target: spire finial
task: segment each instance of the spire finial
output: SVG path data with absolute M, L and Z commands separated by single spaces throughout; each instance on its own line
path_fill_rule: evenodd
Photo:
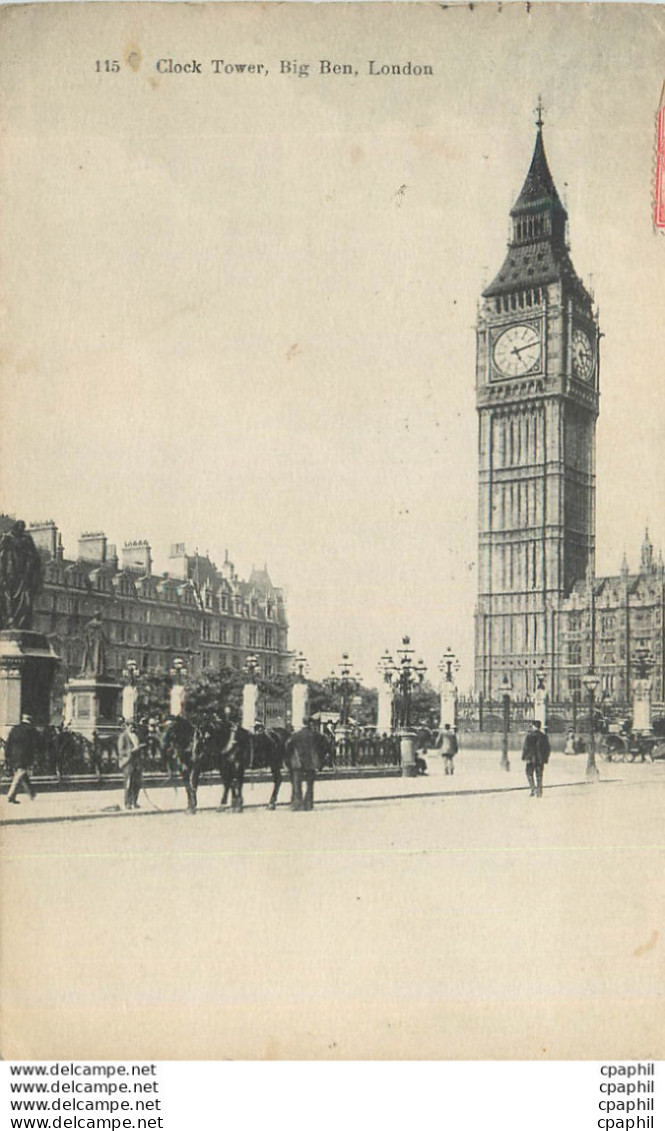
M 543 104 L 542 97 L 539 93 L 536 111 L 537 116 L 536 119 L 536 124 L 539 131 L 541 131 L 543 126 Z

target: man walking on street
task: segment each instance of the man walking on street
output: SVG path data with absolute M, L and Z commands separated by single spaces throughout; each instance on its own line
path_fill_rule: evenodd
M 547 735 L 542 732 L 540 720 L 534 720 L 525 738 L 522 755 L 522 759 L 525 763 L 526 774 L 530 789 L 530 796 L 542 797 L 543 787 L 543 777 L 544 767 L 550 759 L 550 744 Z
M 16 795 L 23 784 L 31 799 L 34 800 L 36 794 L 31 781 L 29 772 L 36 759 L 43 749 L 43 741 L 40 733 L 32 724 L 32 716 L 23 713 L 20 723 L 15 725 L 11 730 L 7 739 L 5 752 L 7 763 L 14 775 L 7 796 L 7 802 L 14 804 L 19 804 Z
M 139 743 L 136 724 L 127 720 L 118 740 L 118 764 L 123 773 L 124 781 L 124 804 L 126 809 L 139 809 L 138 798 L 142 784 L 142 752 L 143 746 Z

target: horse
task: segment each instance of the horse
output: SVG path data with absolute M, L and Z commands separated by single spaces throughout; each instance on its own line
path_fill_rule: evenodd
M 95 762 L 93 745 L 85 736 L 62 725 L 45 727 L 44 734 L 44 743 L 46 764 L 44 768 L 51 773 L 55 773 L 59 780 L 70 774 L 84 773 L 90 768 L 97 771 L 98 781 L 101 777 L 101 769 Z
M 251 734 L 233 720 L 227 717 L 212 733 L 213 740 L 216 744 L 216 755 L 223 786 L 223 792 L 219 807 L 220 811 L 225 810 L 230 792 L 232 801 L 231 812 L 243 812 L 243 789 L 245 772 L 250 763 L 251 749 Z
M 270 770 L 273 782 L 273 790 L 267 808 L 272 811 L 276 808 L 277 800 L 282 780 L 282 767 L 285 763 L 285 748 L 289 733 L 285 728 L 276 727 L 267 729 L 258 729 L 251 737 L 251 745 L 250 768 L 266 768 Z
M 306 726 L 287 738 L 284 753 L 284 760 L 290 774 L 292 786 L 291 808 L 295 811 L 311 811 L 314 803 L 314 783 L 316 775 L 324 765 L 328 751 L 328 744 L 325 736 Z M 305 782 L 305 794 L 303 799 L 302 787 Z
M 161 736 L 160 743 L 164 759 L 170 775 L 173 776 L 175 772 L 179 773 L 185 787 L 187 798 L 187 811 L 195 814 L 197 807 L 197 788 L 202 766 L 202 743 L 200 734 L 190 721 L 183 716 L 176 716 L 167 723 Z

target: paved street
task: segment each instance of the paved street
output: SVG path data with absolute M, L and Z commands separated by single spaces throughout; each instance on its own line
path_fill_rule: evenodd
M 4 1057 L 311 1058 L 662 1057 L 663 807 L 664 764 L 603 764 L 597 788 L 584 783 L 584 759 L 553 755 L 542 800 L 529 798 L 517 754 L 510 775 L 499 770 L 497 752 L 461 752 L 453 779 L 433 756 L 427 778 L 322 782 L 314 813 L 266 812 L 268 784 L 247 787 L 244 815 L 218 814 L 219 786 L 203 788 L 199 815 L 185 815 L 183 791 L 151 790 L 138 813 L 102 812 L 120 803 L 119 793 L 45 794 L 14 809 L 1 798 L 3 911 L 0 966 Z

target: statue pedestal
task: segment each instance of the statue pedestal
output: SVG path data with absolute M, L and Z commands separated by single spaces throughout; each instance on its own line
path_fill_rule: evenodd
M 121 684 L 105 676 L 80 676 L 69 681 L 65 689 L 68 703 L 68 722 L 72 729 L 90 739 L 94 731 L 115 731 L 119 730 L 120 696 L 123 689 Z
M 54 674 L 59 659 L 46 635 L 28 630 L 8 629 L 0 632 L 0 737 L 5 739 L 13 726 L 20 722 L 22 714 L 26 713 L 31 715 L 36 725 L 47 726 L 50 722 L 50 697 Z

